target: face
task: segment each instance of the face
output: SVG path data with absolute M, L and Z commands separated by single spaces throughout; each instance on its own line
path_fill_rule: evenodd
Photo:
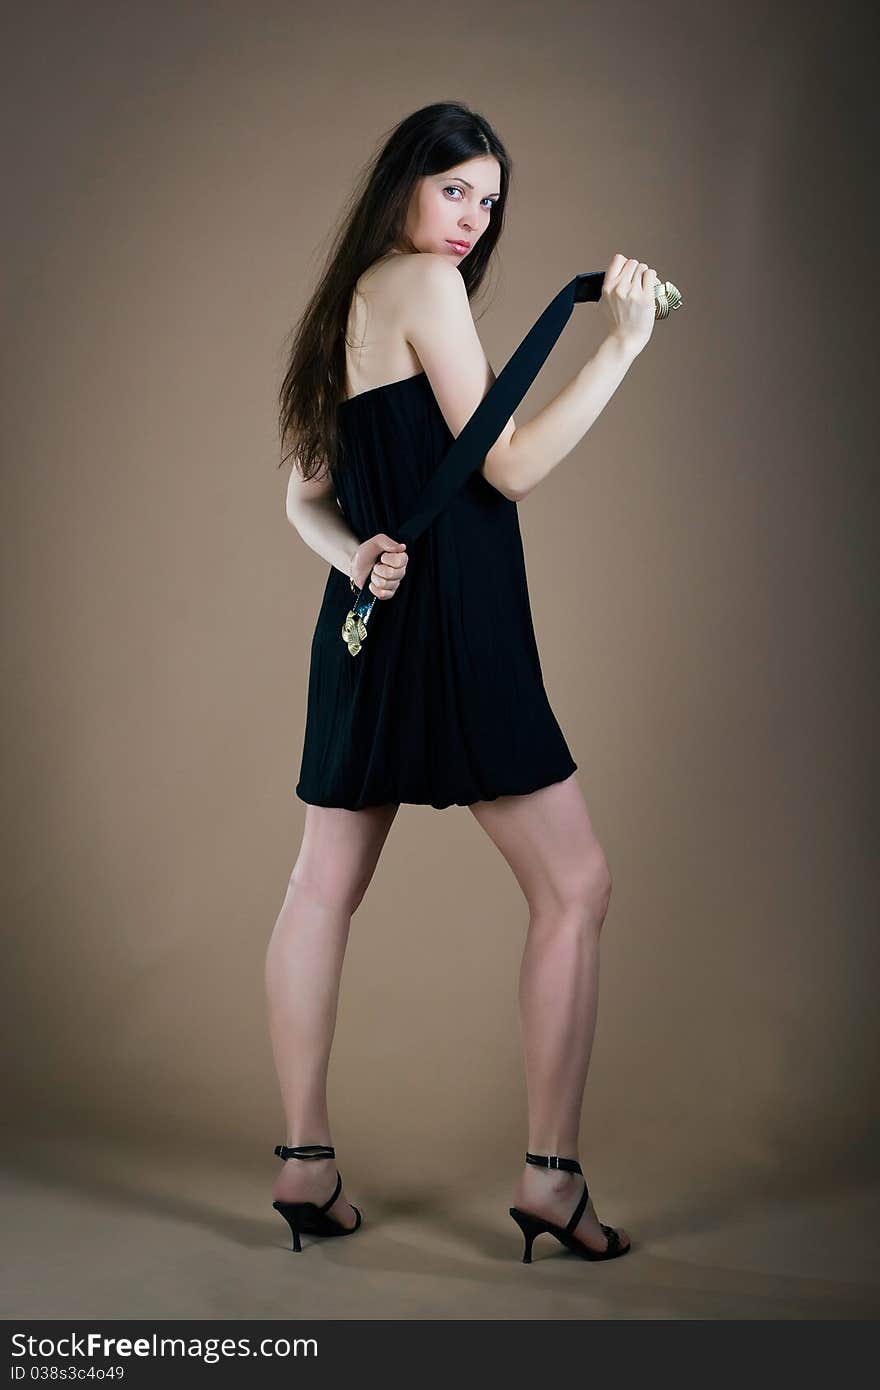
M 473 158 L 439 174 L 426 175 L 418 181 L 412 195 L 404 230 L 416 251 L 447 254 L 458 263 L 472 250 L 488 226 L 493 213 L 492 206 L 500 198 L 500 167 L 496 158 L 487 155 Z

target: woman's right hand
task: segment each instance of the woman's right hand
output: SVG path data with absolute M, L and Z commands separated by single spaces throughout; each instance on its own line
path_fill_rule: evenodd
M 600 299 L 601 306 L 611 324 L 611 334 L 623 341 L 636 352 L 640 352 L 650 339 L 655 321 L 655 300 L 653 285 L 659 279 L 655 270 L 643 263 L 616 253 L 605 272 Z
M 352 558 L 350 576 L 356 586 L 362 590 L 369 578 L 369 591 L 380 599 L 388 599 L 394 596 L 405 573 L 408 558 L 405 543 L 396 542 L 384 533 L 378 533 L 362 543 Z

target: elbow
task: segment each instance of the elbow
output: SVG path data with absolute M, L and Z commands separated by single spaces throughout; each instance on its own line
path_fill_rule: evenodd
M 511 501 L 517 503 L 523 500 L 528 494 L 530 488 L 522 484 L 521 480 L 514 474 L 512 470 L 508 470 L 505 475 L 503 491 L 504 495 Z
M 525 487 L 516 486 L 511 481 L 508 485 L 506 494 L 509 500 L 519 503 L 527 496 L 530 489 Z
M 506 448 L 501 459 L 493 457 L 491 453 L 487 455 L 483 465 L 482 473 L 488 482 L 509 501 L 519 502 L 525 494 L 525 490 L 520 487 L 513 470 L 510 449 Z

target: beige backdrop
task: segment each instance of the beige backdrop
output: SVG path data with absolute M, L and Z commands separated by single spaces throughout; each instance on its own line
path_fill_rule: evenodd
M 727 1203 L 864 1181 L 876 1166 L 878 1081 L 875 707 L 868 653 L 877 598 L 871 506 L 877 502 L 872 360 L 877 325 L 875 243 L 867 238 L 869 113 L 859 13 L 787 5 L 506 3 L 313 7 L 260 0 L 255 4 L 78 4 L 16 14 L 9 41 L 6 246 L 4 782 L 8 1164 L 31 1175 L 62 1152 L 30 1142 L 143 1145 L 237 1165 L 252 1178 L 267 1242 L 284 1240 L 269 1207 L 274 1145 L 285 1136 L 264 1014 L 263 954 L 298 849 L 305 807 L 296 797 L 311 634 L 328 569 L 287 524 L 275 424 L 285 336 L 306 302 L 358 171 L 396 120 L 429 100 L 464 99 L 495 124 L 516 166 L 499 266 L 475 311 L 486 352 L 499 370 L 547 301 L 574 273 L 604 268 L 615 250 L 646 260 L 682 289 L 686 306 L 654 335 L 590 433 L 519 509 L 544 678 L 616 883 L 603 938 L 599 1021 L 584 1109 L 582 1152 L 601 1215 L 644 1237 L 651 1213 L 699 1190 Z M 515 993 L 528 912 L 510 870 L 467 810 L 402 806 L 351 933 L 329 1084 L 334 1140 L 350 1199 L 412 1195 L 487 1179 L 511 1189 L 528 1134 Z M 604 333 L 597 306 L 579 307 L 517 415 L 524 421 L 568 381 Z

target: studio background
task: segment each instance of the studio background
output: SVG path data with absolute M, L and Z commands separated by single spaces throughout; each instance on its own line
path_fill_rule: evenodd
M 498 266 L 474 305 L 480 339 L 498 372 L 549 299 L 576 273 L 604 269 L 615 250 L 645 260 L 684 294 L 575 451 L 518 507 L 544 679 L 615 882 L 603 936 L 598 1024 L 584 1106 L 581 1154 L 601 1218 L 625 1225 L 645 1249 L 588 1292 L 572 1265 L 524 1305 L 538 1316 L 793 1316 L 866 1315 L 877 1265 L 858 1228 L 841 1241 L 839 1199 L 867 1200 L 877 1155 L 875 689 L 876 317 L 866 144 L 870 116 L 860 7 L 591 3 L 301 6 L 261 0 L 254 4 L 56 4 L 6 18 L 4 718 L 6 1175 L 14 1219 L 4 1316 L 287 1316 L 291 1281 L 303 1279 L 296 1306 L 317 1316 L 514 1317 L 520 1292 L 496 1282 L 469 1219 L 483 1224 L 498 1279 L 522 1274 L 505 1207 L 528 1134 L 515 990 L 528 910 L 509 868 L 465 808 L 402 807 L 351 931 L 329 1078 L 333 1137 L 348 1194 L 373 1218 L 372 1245 L 287 1265 L 269 1194 L 284 1129 L 265 1016 L 263 955 L 301 839 L 305 807 L 295 796 L 305 715 L 309 644 L 328 568 L 286 522 L 276 414 L 286 346 L 363 165 L 402 115 L 435 99 L 463 100 L 491 120 L 515 164 Z M 516 415 L 524 423 L 571 378 L 605 334 L 598 305 L 579 306 Z M 801 1244 L 730 1226 L 765 1204 L 804 1217 Z M 183 1291 L 167 1282 L 168 1226 L 191 1244 Z M 48 1275 L 38 1252 L 60 1220 L 66 1239 Z M 704 1258 L 732 1284 L 693 1278 Z M 437 1264 L 419 1249 L 427 1225 Z

